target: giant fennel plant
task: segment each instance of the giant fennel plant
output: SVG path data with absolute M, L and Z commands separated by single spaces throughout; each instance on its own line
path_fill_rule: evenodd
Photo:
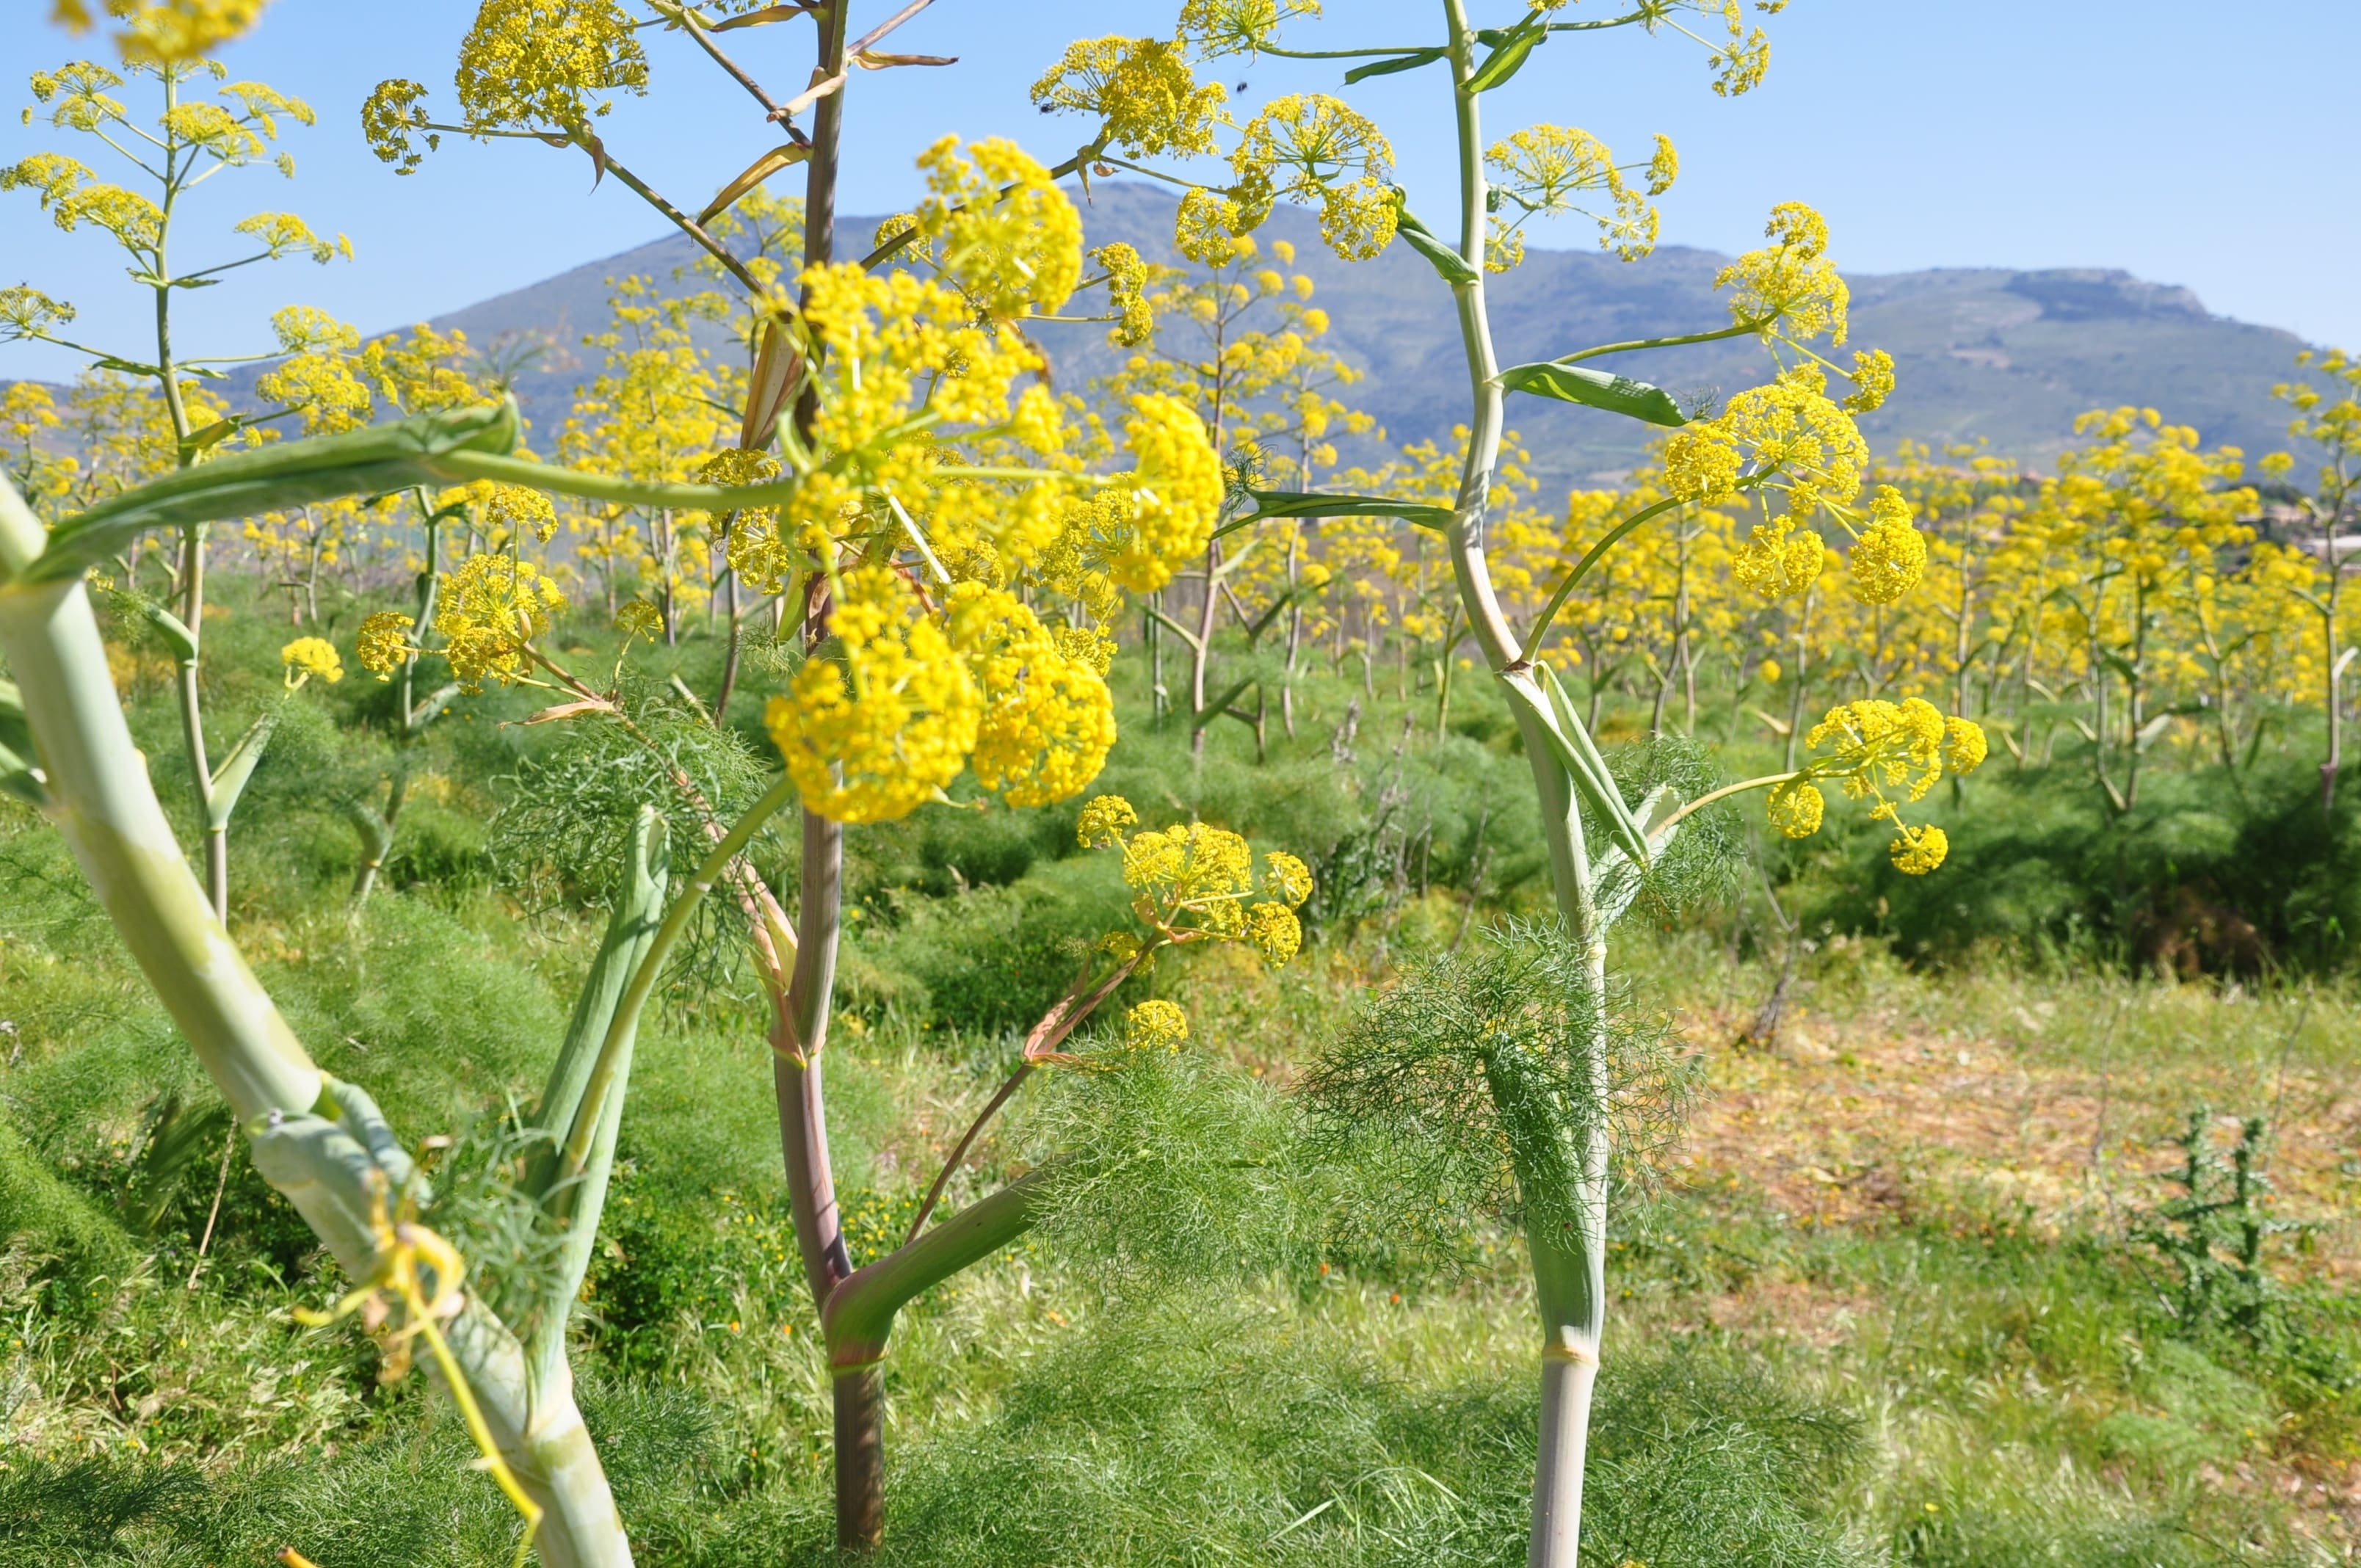
M 1805 592 L 1824 570 L 1823 519 L 1851 536 L 1847 587 L 1865 602 L 1892 602 L 1916 584 L 1927 554 L 1905 497 L 1890 487 L 1861 495 L 1869 452 L 1852 419 L 1892 389 L 1892 360 L 1873 350 L 1839 367 L 1816 344 L 1842 345 L 1848 299 L 1818 214 L 1795 203 L 1773 210 L 1765 245 L 1722 271 L 1732 319 L 1725 329 L 1572 349 L 1548 360 L 1502 366 L 1488 313 L 1488 276 L 1517 266 L 1532 220 L 1571 213 L 1593 219 L 1603 245 L 1631 259 L 1652 248 L 1659 222 L 1652 200 L 1674 183 L 1678 158 L 1664 137 L 1646 159 L 1625 163 L 1586 130 L 1542 124 L 1488 143 L 1482 125 L 1486 95 L 1588 32 L 1628 27 L 1697 39 L 1708 49 L 1717 93 L 1743 93 L 1763 78 L 1770 45 L 1735 0 L 1643 0 L 1623 14 L 1574 21 L 1564 0 L 1532 0 L 1480 27 L 1467 0 L 1440 0 L 1431 36 L 1400 41 L 1298 38 L 1321 17 L 1318 0 L 1188 0 L 1170 33 L 1078 42 L 1033 90 L 1043 108 L 1085 116 L 1093 158 L 1180 187 L 1175 245 L 1188 256 L 1218 262 L 1282 200 L 1317 209 L 1322 236 L 1348 261 L 1404 243 L 1429 261 L 1461 329 L 1469 383 L 1468 438 L 1451 502 L 1253 489 L 1223 526 L 1269 516 L 1389 516 L 1441 534 L 1466 626 L 1516 719 L 1541 808 L 1561 943 L 1576 961 L 1529 965 L 1538 1039 L 1561 1055 L 1565 1070 L 1510 1094 L 1499 1074 L 1521 1051 L 1482 1049 L 1532 1266 L 1542 1325 L 1540 1434 L 1530 1543 L 1535 1568 L 1576 1563 L 1587 1426 L 1602 1341 L 1616 1029 L 1607 973 L 1609 934 L 1696 812 L 1742 789 L 1768 790 L 1772 821 L 1791 835 L 1817 829 L 1829 780 L 1894 827 L 1893 859 L 1905 873 L 1933 871 L 1947 847 L 1940 828 L 1902 816 L 1940 777 L 1982 761 L 1982 731 L 1920 701 L 1863 700 L 1831 712 L 1808 738 L 1817 755 L 1798 770 L 1706 792 L 1664 783 L 1631 803 L 1544 656 L 1551 624 L 1618 546 L 1665 514 L 1744 497 L 1765 504 L 1733 563 L 1739 578 L 1766 597 Z M 1509 619 L 1488 559 L 1508 404 L 1511 396 L 1544 396 L 1668 429 L 1661 494 L 1626 510 L 1578 560 L 1563 563 L 1541 608 L 1521 626 Z M 1241 123 L 1218 82 L 1198 83 L 1191 61 L 1260 55 L 1339 62 L 1346 87 L 1378 75 L 1433 76 L 1456 146 L 1457 209 L 1433 230 L 1409 211 L 1384 129 L 1345 97 L 1318 93 L 1280 95 Z M 1709 414 L 1596 362 L 1682 344 L 1757 336 L 1776 358 L 1776 376 Z M 1409 1057 L 1430 1051 L 1438 1018 L 1499 1034 L 1484 1006 L 1417 1009 L 1417 1025 L 1376 1033 Z M 1324 1080 L 1348 1086 L 1379 1080 L 1364 1036 L 1360 1059 Z M 1411 1086 L 1465 1083 L 1464 1074 L 1405 1072 Z M 1191 170 L 1217 158 L 1227 167 L 1208 178 Z M 1466 1118 L 1441 1104 L 1429 1121 Z
M 206 389 L 233 366 L 299 358 L 347 330 L 312 307 L 290 306 L 273 316 L 277 347 L 236 356 L 190 356 L 174 337 L 174 304 L 182 292 L 218 284 L 227 273 L 262 262 L 301 255 L 324 264 L 352 254 L 347 240 L 319 236 L 293 213 L 258 212 L 232 225 L 230 241 L 203 266 L 185 262 L 183 204 L 196 188 L 224 173 L 268 164 L 292 179 L 292 154 L 273 148 L 289 125 L 312 125 L 312 107 L 259 82 L 229 82 L 227 69 L 202 55 L 202 46 L 241 24 L 218 6 L 120 5 L 123 71 L 84 59 L 31 74 L 27 122 L 37 117 L 120 168 L 121 184 L 64 150 L 40 150 L 0 170 L 0 190 L 30 192 L 60 230 L 101 233 L 126 257 L 127 276 L 152 299 L 153 334 L 141 347 L 91 345 L 77 335 L 75 305 L 26 283 L 0 287 L 0 342 L 44 342 L 87 356 L 96 368 L 152 382 L 170 422 L 173 466 L 183 469 L 261 432 L 264 417 L 235 412 Z M 203 829 L 207 891 L 218 914 L 227 914 L 229 827 L 238 799 L 271 734 L 270 709 L 227 752 L 212 752 L 205 729 L 201 674 L 208 525 L 183 527 L 158 597 L 139 595 L 138 607 L 176 663 L 186 772 Z M 152 115 L 126 102 L 126 88 L 149 100 Z M 125 563 L 123 591 L 138 594 L 137 577 Z
M 1108 933 L 1071 990 L 1027 1036 L 1008 1083 L 955 1151 L 904 1245 L 856 1268 L 835 1209 L 821 1073 L 839 927 L 842 828 L 897 817 L 937 799 L 961 773 L 1016 806 L 1064 799 L 1088 785 L 1115 739 L 1105 628 L 1127 591 L 1153 590 L 1205 548 L 1224 500 L 1219 461 L 1197 415 L 1170 397 L 1137 397 L 1121 422 L 1127 470 L 1087 467 L 1101 446 L 1043 383 L 1021 323 L 1063 305 L 1083 281 L 1079 217 L 1049 172 L 1009 144 L 939 142 L 922 158 L 931 192 L 873 258 L 906 251 L 925 269 L 885 272 L 830 260 L 836 126 L 824 113 L 808 138 L 807 260 L 794 289 L 754 291 L 763 326 L 737 446 L 716 453 L 693 484 L 574 470 L 518 456 L 514 406 L 478 401 L 235 453 L 134 488 L 43 528 L 10 490 L 0 554 L 0 645 L 19 682 L 0 765 L 60 823 L 123 936 L 237 1114 L 261 1171 L 293 1201 L 357 1284 L 340 1306 L 390 1338 L 397 1367 L 423 1343 L 546 1562 L 627 1563 L 631 1549 L 571 1395 L 565 1335 L 597 1230 L 640 1018 L 711 891 L 727 888 L 768 996 L 791 1201 L 836 1387 L 840 1541 L 862 1548 L 883 1532 L 882 1364 L 895 1316 L 917 1294 L 1021 1235 L 1056 1189 L 1059 1161 L 928 1226 L 944 1188 L 985 1121 L 1045 1063 L 1109 1069 L 1183 1037 L 1186 1021 L 1166 1003 L 1136 1008 L 1115 1053 L 1068 1051 L 1076 1029 L 1162 947 L 1242 939 L 1279 962 L 1293 955 L 1308 873 L 1287 856 L 1255 864 L 1236 836 L 1200 824 L 1148 833 L 1111 797 L 1084 812 L 1086 839 L 1121 851 L 1137 928 Z M 639 744 L 650 728 L 619 679 L 601 686 L 560 664 L 546 644 L 564 595 L 517 545 L 549 524 L 546 493 L 723 518 L 730 571 L 796 613 L 804 658 L 764 717 L 785 767 L 749 806 L 726 814 L 685 768 L 660 768 L 699 858 L 672 897 L 660 816 L 638 813 L 609 931 L 540 1102 L 518 1128 L 532 1150 L 519 1190 L 559 1263 L 519 1280 L 477 1272 L 432 1228 L 432 1192 L 363 1090 L 321 1075 L 243 964 L 174 845 L 115 702 L 82 577 L 142 535 L 359 495 L 442 497 L 470 490 L 510 519 L 432 581 L 432 619 L 384 610 L 363 623 L 356 653 L 372 674 L 402 676 L 432 653 L 461 691 L 527 684 L 555 688 L 544 719 L 609 724 Z M 615 76 L 635 44 L 613 6 L 487 4 L 461 57 L 462 102 L 476 111 L 583 126 L 571 93 Z M 777 812 L 802 806 L 801 884 L 793 920 L 745 853 Z M 818 15 L 822 57 L 840 90 L 849 50 L 843 10 Z M 653 606 L 623 608 L 627 633 L 655 632 Z

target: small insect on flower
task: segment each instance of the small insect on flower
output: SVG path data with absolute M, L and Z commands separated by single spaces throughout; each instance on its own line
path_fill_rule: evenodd
M 415 623 L 412 617 L 394 611 L 379 611 L 365 618 L 356 634 L 357 661 L 380 682 L 390 682 L 396 668 L 417 654 L 407 635 Z
M 298 689 L 314 674 L 330 685 L 341 681 L 344 673 L 340 656 L 333 644 L 318 637 L 303 637 L 291 641 L 281 649 L 285 685 L 289 690 Z

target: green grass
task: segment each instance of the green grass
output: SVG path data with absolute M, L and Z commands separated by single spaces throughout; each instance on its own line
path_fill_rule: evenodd
M 1114 1188 L 906 1312 L 889 1365 L 890 1564 L 1512 1563 L 1521 1560 L 1533 1418 L 1532 1315 L 1513 1239 L 1481 1232 L 1455 1262 L 1317 1246 L 1321 1184 L 1246 1192 L 1186 1149 L 1215 1112 L 1284 1147 L 1289 1080 L 1388 972 L 1461 939 L 1467 884 L 1482 867 L 1483 916 L 1529 911 L 1538 891 L 1517 757 L 1486 727 L 1395 751 L 1401 706 L 1318 679 L 1260 770 L 1243 730 L 1216 731 L 1202 773 L 1133 707 L 1106 781 L 1157 821 L 1197 813 L 1306 855 L 1329 880 L 1317 943 L 1283 975 L 1232 953 L 1167 965 L 1138 986 L 1189 1004 L 1200 1067 L 1128 1100 L 1049 1088 L 983 1148 L 955 1202 L 1035 1157 L 1052 1124 L 1159 1150 L 1159 1207 Z M 2295 1183 L 2290 1203 L 2339 1221 L 2290 1260 L 2301 1307 L 2285 1344 L 2183 1337 L 2159 1312 L 2151 1268 L 2101 1203 L 2032 1208 L 1947 1166 L 1898 1166 L 1893 1202 L 1839 1223 L 1814 1223 L 1743 1162 L 1682 1166 L 1644 1221 L 1618 1222 L 1612 1316 L 1590 1480 L 1589 1558 L 1617 1564 L 2309 1564 L 2352 1561 L 2352 1543 L 2309 1481 L 2361 1453 L 2361 1407 L 2335 1373 L 2361 1354 L 2361 1324 L 2328 1266 L 2354 1254 L 2352 1189 Z M 334 1269 L 238 1154 L 197 1288 L 187 1285 L 214 1196 L 216 1144 L 163 1173 L 139 1161 L 144 1130 L 173 1094 L 195 1115 L 216 1103 L 39 821 L 0 807 L 0 1563 L 255 1563 L 292 1544 L 327 1568 L 504 1562 L 514 1523 L 423 1379 L 386 1387 L 357 1330 L 305 1331 L 288 1313 L 335 1294 Z M 829 1561 L 828 1384 L 784 1206 L 763 1014 L 725 969 L 714 992 L 670 997 L 642 1038 L 618 1181 L 577 1354 L 587 1409 L 646 1562 L 707 1564 Z M 538 1089 L 594 929 L 577 897 L 520 897 L 500 874 L 496 814 L 563 738 L 500 724 L 530 709 L 511 693 L 432 733 L 423 761 L 438 784 L 363 921 L 344 912 L 355 847 L 321 793 L 382 764 L 368 682 L 321 693 L 258 775 L 236 837 L 235 929 L 310 1049 L 378 1095 L 407 1138 L 464 1132 Z M 1908 968 L 1885 942 L 1813 927 L 1794 1005 L 1834 1065 L 1739 1055 L 1725 1041 L 1769 990 L 1778 943 L 1755 902 L 1623 950 L 1628 977 L 1678 1014 L 1722 1093 L 1807 1085 L 1896 1039 L 1970 1044 L 2029 1071 L 2114 1085 L 2105 1190 L 2123 1207 L 2152 1199 L 2121 1142 L 2157 1135 L 2199 1095 L 2326 1129 L 2361 1040 L 2361 1002 L 2339 981 L 2170 986 L 2073 960 Z M 940 811 L 854 838 L 854 921 L 830 1078 L 838 1175 L 856 1249 L 890 1247 L 941 1151 L 996 1084 L 1011 1044 L 1124 896 L 1110 867 L 1071 847 L 1071 806 L 1023 815 Z M 134 714 L 168 807 L 183 815 L 167 701 L 153 695 Z M 216 657 L 266 668 L 284 629 L 248 611 L 222 621 Z M 1224 1233 L 1190 1202 L 1205 1191 L 1238 1198 L 1256 1230 Z M 1353 761 L 1331 760 L 1345 700 L 1364 703 Z M 676 656 L 702 682 L 714 650 L 693 638 Z M 131 1219 L 162 1184 L 153 1234 Z M 225 679 L 225 708 L 262 696 Z

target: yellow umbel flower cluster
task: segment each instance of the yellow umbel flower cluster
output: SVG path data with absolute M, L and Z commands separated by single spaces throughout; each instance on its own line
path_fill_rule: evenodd
M 1105 269 L 1111 309 L 1116 313 L 1118 323 L 1109 334 L 1110 342 L 1121 346 L 1137 347 L 1152 341 L 1155 317 L 1144 295 L 1148 278 L 1148 268 L 1134 247 L 1119 242 L 1091 250 L 1089 258 Z
M 364 618 L 356 635 L 357 658 L 362 668 L 375 675 L 379 682 L 388 682 L 401 663 L 416 655 L 407 634 L 415 623 L 412 616 L 392 611 L 377 611 Z
M 1268 853 L 1257 879 L 1249 846 L 1238 834 L 1198 822 L 1145 833 L 1129 832 L 1138 823 L 1136 810 L 1121 796 L 1101 795 L 1085 805 L 1078 823 L 1078 839 L 1084 847 L 1121 849 L 1126 883 L 1135 891 L 1134 912 L 1164 943 L 1208 940 L 1245 940 L 1274 963 L 1286 963 L 1301 949 L 1301 929 L 1296 912 L 1313 888 L 1310 871 L 1299 858 L 1281 852 Z
M 1115 36 L 1070 43 L 1062 58 L 1031 87 L 1031 100 L 1045 111 L 1080 112 L 1102 120 L 1104 142 L 1132 157 L 1201 154 L 1215 151 L 1214 127 L 1228 123 L 1224 109 L 1228 94 L 1219 82 L 1198 84 L 1179 42 Z
M 1243 128 L 1241 143 L 1230 159 L 1236 181 L 1231 189 L 1240 206 L 1241 234 L 1259 225 L 1277 196 L 1320 208 L 1322 236 L 1339 257 L 1352 261 L 1372 258 L 1391 243 L 1400 212 L 1392 197 L 1393 162 L 1389 145 L 1374 122 L 1341 100 L 1323 93 L 1279 96 Z
M 532 565 L 506 554 L 489 552 L 470 555 L 443 579 L 434 624 L 455 677 L 464 693 L 479 694 L 486 680 L 511 685 L 525 676 L 533 639 L 549 630 L 552 612 L 566 603 L 558 585 Z
M 1111 645 L 1085 628 L 1061 633 L 1049 630 L 1016 595 L 975 581 L 953 586 L 947 614 L 955 644 L 970 663 L 984 702 L 971 763 L 982 786 L 1003 795 L 1012 806 L 1035 806 L 1070 798 L 1098 775 L 1117 736 L 1113 700 L 1104 676 Z
M 115 40 L 126 60 L 143 64 L 164 65 L 196 60 L 247 31 L 258 18 L 267 0 L 105 0 L 104 13 L 121 23 Z M 52 0 L 52 20 L 76 31 L 87 30 L 95 21 L 90 0 Z
M 290 690 L 298 688 L 314 675 L 330 684 L 341 681 L 344 673 L 340 656 L 334 645 L 319 637 L 300 637 L 282 647 L 281 655 L 285 684 Z
M 1138 1051 L 1160 1049 L 1176 1054 L 1190 1036 L 1187 1015 L 1176 1003 L 1161 999 L 1151 999 L 1128 1009 L 1125 1024 L 1125 1044 L 1128 1049 Z
M 936 262 L 973 304 L 996 320 L 1016 320 L 1060 309 L 1080 282 L 1082 225 L 1077 212 L 1043 166 L 1010 141 L 992 137 L 961 147 L 958 137 L 944 137 L 919 157 L 918 167 L 927 173 L 929 193 L 914 214 L 918 233 L 932 243 Z
M 585 133 L 590 119 L 609 113 L 612 101 L 592 97 L 619 88 L 644 94 L 648 65 L 631 18 L 611 0 L 484 0 L 462 45 L 454 84 L 469 127 L 501 128 L 553 127 L 569 133 Z
M 1599 245 L 1630 261 L 1650 254 L 1657 240 L 1661 216 L 1647 198 L 1668 190 L 1677 173 L 1677 156 L 1668 139 L 1659 135 L 1655 155 L 1644 168 L 1649 181 L 1645 196 L 1631 187 L 1607 145 L 1586 130 L 1541 124 L 1514 133 L 1485 153 L 1500 196 L 1523 211 L 1513 225 L 1498 225 L 1500 256 L 1487 260 L 1491 270 L 1508 270 L 1523 253 L 1519 227 L 1526 217 L 1576 212 L 1592 218 L 1599 228 Z M 1595 206 L 1586 206 L 1583 200 L 1593 193 L 1603 200 Z
M 1203 553 L 1219 515 L 1225 488 L 1222 466 L 1198 415 L 1178 398 L 1157 392 L 1134 399 L 1126 439 L 1138 464 L 1126 516 L 1111 517 L 1104 539 L 1108 570 L 1118 584 L 1134 592 L 1151 592 L 1164 586 L 1180 566 Z
M 1948 838 L 1938 826 L 1903 823 L 1899 805 L 1918 802 L 1941 777 L 1971 773 L 1987 756 L 1987 740 L 1980 726 L 1963 718 L 1947 717 L 1924 699 L 1911 698 L 1898 704 L 1875 698 L 1834 707 L 1806 738 L 1811 751 L 1829 750 L 1772 790 L 1767 808 L 1771 824 L 1789 838 L 1806 838 L 1819 829 L 1826 802 L 1814 780 L 1835 779 L 1850 799 L 1874 801 L 1870 817 L 1893 823 L 1898 836 L 1888 847 L 1893 865 L 1908 875 L 1927 874 L 1940 866 L 1948 850 Z
M 789 694 L 770 700 L 765 722 L 808 809 L 836 821 L 867 823 L 896 819 L 933 797 L 957 776 L 975 745 L 983 703 L 965 661 L 958 656 L 943 629 L 894 569 L 871 565 L 845 574 L 832 624 L 840 651 L 838 656 L 810 659 L 797 673 Z

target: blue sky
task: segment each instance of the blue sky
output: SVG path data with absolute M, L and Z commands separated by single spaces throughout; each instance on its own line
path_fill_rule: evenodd
M 1732 251 L 1752 242 L 1773 202 L 1805 199 L 1828 214 L 1839 260 L 1853 273 L 1949 266 L 2108 266 L 2195 290 L 2213 311 L 2361 347 L 2361 192 L 2334 72 L 2361 53 L 2361 0 L 2297 0 L 2240 7 L 2163 0 L 1797 0 L 1765 24 L 1774 41 L 1769 81 L 1741 100 L 1716 98 L 1696 44 L 1632 30 L 1555 38 L 1488 107 L 1489 137 L 1539 119 L 1582 126 L 1640 156 L 1658 130 L 1679 144 L 1684 176 L 1663 203 L 1664 241 Z M 373 331 L 445 312 L 656 237 L 663 224 L 612 182 L 594 192 L 586 159 L 529 144 L 447 144 L 408 179 L 374 161 L 358 135 L 357 105 L 380 77 L 423 81 L 447 109 L 453 61 L 475 0 L 275 0 L 258 31 L 225 56 L 236 78 L 259 78 L 313 103 L 321 124 L 289 139 L 300 170 L 292 185 L 264 170 L 225 174 L 204 190 L 192 216 L 214 236 L 250 211 L 285 207 L 354 239 L 356 263 L 281 262 L 181 300 L 183 351 L 225 354 L 262 347 L 269 310 L 292 301 L 321 306 Z M 913 154 L 943 132 L 1013 135 L 1051 162 L 1080 139 L 1080 125 L 1037 115 L 1025 90 L 1070 38 L 1168 26 L 1178 0 L 941 0 L 896 35 L 895 48 L 961 57 L 956 67 L 865 74 L 852 84 L 845 212 L 873 214 L 908 203 Z M 691 208 L 770 142 L 756 109 L 676 38 L 650 35 L 654 92 L 620 103 L 605 131 L 617 157 Z M 147 297 L 125 281 L 101 235 L 56 233 L 21 192 L 0 196 L 0 281 L 33 283 L 80 306 L 84 337 L 137 352 Z M 1416 206 L 1442 212 L 1452 180 L 1446 99 L 1431 70 L 1355 90 L 1389 132 Z M 1441 8 L 1431 0 L 1329 0 L 1327 17 L 1289 34 L 1299 49 L 1428 41 Z M 807 79 L 811 27 L 796 22 L 739 34 L 744 60 L 785 98 Z M 1220 66 L 1248 107 L 1279 93 L 1334 85 L 1334 68 L 1231 60 Z M 0 376 L 69 377 L 78 362 L 40 346 L 0 346 Z M 54 141 L 0 115 L 0 161 Z M 62 61 L 76 51 L 63 33 L 30 27 L 11 36 Z M 857 28 L 890 13 L 895 0 L 854 0 Z M 1587 247 L 1588 234 L 1570 226 L 1535 243 Z M 1473 0 L 1478 13 L 1520 14 L 1514 0 Z M 1613 13 L 1604 0 L 1582 0 L 1570 16 Z M 189 260 L 217 254 L 192 239 Z

